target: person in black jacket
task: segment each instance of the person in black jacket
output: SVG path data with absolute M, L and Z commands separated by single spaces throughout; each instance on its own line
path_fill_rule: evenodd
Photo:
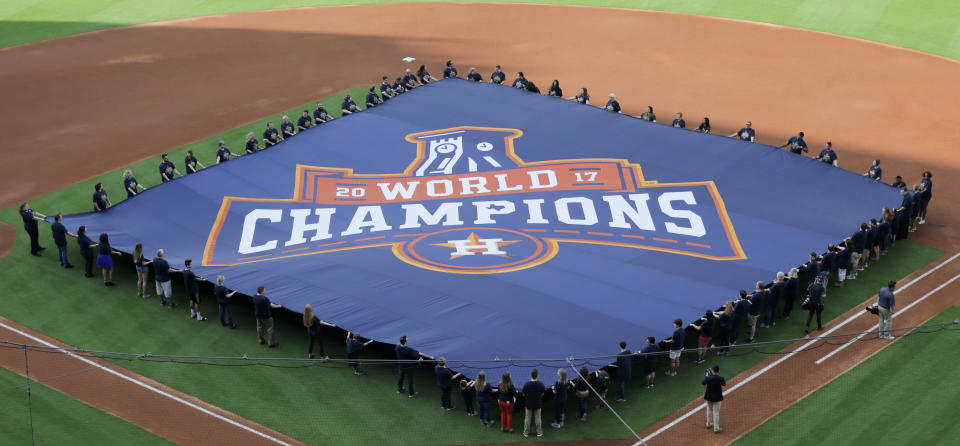
M 747 298 L 747 294 L 745 290 L 740 290 L 738 299 L 734 303 L 733 314 L 730 331 L 729 344 L 732 345 L 736 345 L 740 327 L 746 317 L 747 310 L 750 304 Z
M 723 388 L 726 384 L 725 379 L 719 375 L 719 366 L 716 365 L 706 371 L 706 375 L 702 381 L 702 385 L 706 386 L 704 398 L 707 403 L 706 418 L 706 427 L 713 429 L 714 433 L 719 433 L 723 431 L 719 425 L 719 415 L 721 403 L 723 399 Z
M 820 262 L 818 256 L 814 251 L 810 253 L 809 261 L 801 266 L 806 274 L 807 278 L 807 284 L 808 286 L 814 282 L 816 278 L 820 277 Z
M 591 378 L 592 374 L 588 371 L 587 367 L 581 367 L 577 378 L 573 382 L 573 388 L 578 402 L 579 412 L 578 420 L 582 421 L 586 421 L 588 412 L 587 403 L 590 394 L 590 390 L 588 382 Z
M 73 266 L 69 263 L 66 236 L 69 235 L 74 236 L 70 234 L 62 223 L 62 213 L 57 213 L 54 218 L 54 222 L 51 226 L 52 236 L 55 244 L 58 250 L 58 254 L 60 261 L 60 265 L 64 268 L 73 268 Z
M 31 255 L 36 256 L 40 256 L 40 252 L 46 248 L 39 246 L 39 231 L 37 221 L 41 220 L 47 216 L 31 210 L 29 204 L 25 202 L 20 205 L 19 210 L 23 223 L 24 229 L 28 234 L 30 238 L 31 251 Z
M 571 386 L 571 383 L 568 378 L 566 368 L 559 368 L 557 372 L 557 380 L 551 388 L 551 390 L 554 396 L 555 416 L 555 422 L 551 423 L 551 426 L 555 428 L 561 428 L 564 426 L 565 416 L 565 406 L 566 404 L 568 391 Z
M 842 287 L 846 279 L 850 277 L 848 274 L 853 275 L 852 252 L 852 242 L 849 237 L 842 242 L 837 251 L 836 261 L 838 272 L 838 279 L 835 286 Z
M 767 292 L 764 283 L 761 281 L 757 281 L 756 290 L 749 297 L 749 302 L 750 304 L 747 313 L 747 318 L 749 329 L 749 336 L 746 342 L 750 343 L 754 341 L 759 318 L 767 297 Z
M 479 409 L 480 421 L 486 427 L 491 427 L 494 423 L 491 419 L 491 404 L 493 391 L 493 387 L 486 381 L 486 374 L 484 371 L 480 371 L 477 376 L 476 380 L 471 382 L 475 390 Z
M 814 314 L 816 314 L 818 327 L 817 330 L 822 330 L 822 321 L 821 316 L 823 308 L 823 303 L 822 298 L 824 290 L 822 283 L 822 279 L 818 277 L 808 288 L 808 295 L 805 307 L 809 312 L 807 321 L 805 327 L 805 334 L 809 334 L 809 328 Z
M 799 281 L 798 277 L 799 271 L 797 268 L 792 268 L 787 274 L 784 286 L 783 293 L 784 304 L 782 316 L 784 320 L 788 320 L 791 313 L 796 299 L 799 295 Z
M 616 401 L 621 402 L 626 402 L 625 391 L 626 382 L 630 380 L 632 373 L 633 352 L 626 348 L 626 341 L 619 341 L 620 353 L 618 353 L 616 363 L 609 365 L 617 369 L 618 387 L 618 397 Z
M 413 374 L 416 363 L 420 358 L 433 359 L 433 357 L 422 353 L 408 346 L 408 340 L 406 336 L 401 336 L 400 340 L 400 344 L 395 347 L 395 351 L 398 362 L 398 367 L 399 373 L 397 387 L 397 393 L 402 393 L 404 377 L 406 377 L 408 383 L 409 397 L 414 397 L 419 393 L 414 390 L 414 381 Z
M 770 284 L 768 284 L 769 298 L 765 310 L 764 321 L 761 327 L 770 328 L 774 327 L 777 311 L 777 307 L 782 296 L 786 285 L 786 275 L 782 272 L 778 272 L 776 280 Z
M 335 327 L 335 325 L 319 319 L 314 313 L 312 305 L 306 303 L 303 315 L 303 324 L 308 335 L 308 359 L 314 359 L 313 346 L 315 341 L 319 349 L 317 350 L 322 362 L 326 362 L 329 358 L 324 352 L 322 337 L 322 326 Z
M 92 271 L 94 260 L 93 248 L 97 246 L 86 234 L 86 230 L 85 226 L 79 226 L 77 233 L 77 242 L 79 246 L 80 252 L 85 262 L 84 271 L 85 269 L 84 276 L 87 278 L 95 277 Z

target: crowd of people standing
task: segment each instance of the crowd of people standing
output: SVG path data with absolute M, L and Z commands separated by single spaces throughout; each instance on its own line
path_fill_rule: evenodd
M 626 401 L 626 384 L 631 378 L 635 360 L 643 370 L 644 388 L 653 389 L 658 357 L 662 351 L 669 357 L 667 376 L 677 376 L 688 332 L 697 335 L 696 363 L 704 363 L 711 349 L 720 357 L 746 333 L 745 343 L 755 342 L 759 329 L 775 328 L 777 319 L 789 319 L 805 288 L 806 296 L 799 306 L 808 313 L 804 333 L 809 333 L 814 317 L 819 331 L 823 328 L 822 313 L 830 284 L 839 288 L 881 257 L 899 240 L 904 239 L 925 223 L 933 187 L 931 171 L 924 171 L 919 181 L 910 188 L 899 175 L 891 185 L 901 190 L 902 202 L 896 209 L 884 207 L 880 215 L 862 223 L 850 237 L 828 245 L 823 253 L 812 252 L 808 261 L 786 272 L 779 272 L 771 282 L 757 282 L 754 291 L 741 290 L 738 297 L 728 301 L 719 309 L 707 309 L 703 317 L 686 326 L 681 319 L 674 320 L 673 335 L 661 341 L 649 336 L 641 349 L 633 353 L 622 340 L 615 362 L 593 371 L 582 367 L 571 380 L 566 369 L 560 367 L 551 386 L 540 381 L 537 369 L 532 370 L 530 379 L 518 390 L 506 372 L 494 386 L 482 370 L 473 379 L 448 368 L 444 358 L 437 359 L 435 369 L 443 410 L 453 410 L 451 391 L 458 388 L 469 416 L 479 416 L 482 426 L 494 426 L 491 414 L 492 401 L 498 402 L 501 429 L 511 433 L 514 405 L 524 404 L 523 436 L 533 432 L 542 437 L 541 414 L 545 395 L 550 395 L 554 404 L 554 428 L 564 427 L 566 403 L 571 392 L 579 408 L 578 420 L 586 421 L 591 388 L 600 398 L 599 410 L 607 406 L 606 394 L 615 375 L 617 382 L 617 401 Z M 149 260 L 139 243 L 131 256 L 137 275 L 137 295 L 145 300 L 152 297 L 147 290 L 151 268 L 154 276 L 155 290 L 161 305 L 174 310 L 171 273 L 181 273 L 189 305 L 189 317 L 199 322 L 208 320 L 201 313 L 199 284 L 208 280 L 194 274 L 192 260 L 185 260 L 181 269 L 171 267 L 162 248 Z M 102 233 L 92 240 L 83 225 L 71 233 L 62 223 L 62 215 L 55 214 L 50 231 L 62 268 L 74 268 L 69 260 L 67 236 L 75 238 L 84 264 L 84 277 L 94 277 L 93 266 L 100 268 L 104 286 L 113 286 L 114 257 L 124 255 L 111 247 L 108 233 Z M 279 128 L 268 122 L 260 140 L 252 133 L 247 133 L 243 147 L 247 154 L 270 148 L 311 128 L 335 119 L 318 101 L 314 111 L 304 110 L 295 123 L 283 115 Z M 415 73 L 409 69 L 395 79 L 383 75 L 379 86 L 371 86 L 363 102 L 368 109 L 436 79 L 421 65 Z M 283 307 L 269 300 L 262 285 L 252 297 L 259 344 L 277 348 L 272 311 Z M 414 398 L 413 370 L 420 361 L 435 359 L 410 347 L 404 335 L 395 350 L 399 366 L 397 391 Z M 309 304 L 302 311 L 308 342 L 307 357 L 314 360 L 314 344 L 322 362 L 327 360 L 320 337 L 322 328 L 336 326 L 317 317 Z M 233 329 L 239 325 L 233 320 L 232 303 L 238 291 L 228 289 L 225 276 L 218 276 L 213 287 L 222 326 Z M 206 168 L 189 149 L 184 157 L 184 175 L 164 153 L 158 168 L 160 182 L 168 182 Z M 24 202 L 19 209 L 33 256 L 41 256 L 38 222 L 47 218 Z M 346 338 L 347 363 L 358 377 L 364 375 L 359 358 L 362 348 L 374 342 L 348 330 Z M 520 71 L 511 83 L 498 64 L 488 81 L 542 95 L 540 89 Z M 879 314 L 883 339 L 892 339 L 889 329 L 893 282 L 881 294 Z M 102 184 L 96 183 L 92 198 L 93 212 L 104 212 L 114 205 Z M 798 155 L 810 152 L 802 130 L 779 147 Z M 129 199 L 147 190 L 127 169 L 122 176 L 123 189 Z M 838 156 L 830 141 L 813 157 L 826 164 L 838 166 Z M 241 155 L 232 152 L 224 141 L 219 141 L 214 162 L 219 165 Z M 750 121 L 728 136 L 755 143 L 756 131 Z M 341 117 L 362 111 L 349 94 L 341 101 Z M 879 160 L 875 160 L 863 175 L 880 182 L 884 178 Z M 620 114 L 623 110 L 614 93 L 610 93 L 603 109 Z M 590 104 L 590 93 L 583 87 L 570 99 L 581 104 Z M 458 70 L 451 60 L 446 62 L 442 78 L 459 78 Z M 545 94 L 563 99 L 559 80 L 554 80 Z M 708 425 L 719 431 L 718 421 L 709 418 L 719 413 L 719 399 L 708 414 Z M 652 105 L 638 117 L 649 122 L 658 122 Z M 681 112 L 676 112 L 670 126 L 685 129 L 686 123 Z M 706 134 L 712 131 L 709 118 L 705 117 L 695 130 Z M 709 372 L 704 381 L 716 399 L 716 380 Z M 466 76 L 469 81 L 483 82 L 483 76 L 473 67 Z M 801 272 L 807 281 L 801 285 Z

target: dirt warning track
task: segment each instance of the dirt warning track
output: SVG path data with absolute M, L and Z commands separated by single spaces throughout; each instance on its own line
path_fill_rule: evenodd
M 463 74 L 474 65 L 487 77 L 497 63 L 511 76 L 521 70 L 543 89 L 558 78 L 568 97 L 585 85 L 599 104 L 614 91 L 627 113 L 636 114 L 653 104 L 662 122 L 681 110 L 692 127 L 704 116 L 711 116 L 715 133 L 729 133 L 752 119 L 760 142 L 776 145 L 803 129 L 813 152 L 832 140 L 842 167 L 864 172 L 873 158 L 881 158 L 886 180 L 900 174 L 913 184 L 924 169 L 933 170 L 935 186 L 928 223 L 911 238 L 952 253 L 960 249 L 960 233 L 954 228 L 959 212 L 947 204 L 958 197 L 960 162 L 954 149 L 960 141 L 960 128 L 954 124 L 955 104 L 960 102 L 960 62 L 869 42 L 783 27 L 678 14 L 585 7 L 465 4 L 397 4 L 294 9 L 204 17 L 100 31 L 0 50 L 0 93 L 2 110 L 0 155 L 7 167 L 0 190 L 0 205 L 5 207 L 337 92 L 361 85 L 378 83 L 381 75 L 395 76 L 422 63 L 439 76 L 444 60 L 453 59 Z M 197 410 L 143 390 L 141 404 L 109 400 L 101 390 L 126 380 L 102 371 L 77 375 L 82 384 L 60 390 L 179 442 L 216 436 L 207 425 L 199 432 L 188 432 L 190 424 L 172 423 L 180 432 L 160 432 L 139 411 L 167 403 L 169 412 Z M 880 349 L 880 342 L 858 344 L 818 366 L 825 376 L 834 376 Z M 907 303 L 960 272 L 959 260 L 930 275 L 901 298 Z M 895 322 L 901 326 L 926 320 L 949 303 L 941 291 Z M 687 427 L 682 422 L 654 439 L 654 444 L 672 444 Z M 246 438 L 251 432 L 220 420 L 223 438 Z M 756 417 L 756 424 L 778 412 L 790 401 L 770 401 Z M 730 426 L 715 442 L 726 443 L 754 426 Z M 732 394 L 723 411 L 737 410 L 737 392 L 744 396 L 764 382 L 758 381 Z M 871 318 L 850 322 L 849 331 L 867 329 Z M 0 356 L 0 364 L 19 372 L 17 359 Z M 688 418 L 700 431 L 701 413 Z M 71 363 L 77 360 L 63 355 L 49 355 Z M 775 367 L 763 379 L 777 379 Z M 400 60 L 407 56 L 418 58 L 408 65 Z M 106 189 L 119 190 L 120 178 Z M 806 353 L 792 359 L 808 361 Z

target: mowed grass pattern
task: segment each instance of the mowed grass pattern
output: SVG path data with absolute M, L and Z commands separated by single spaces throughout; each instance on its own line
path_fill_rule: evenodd
M 0 444 L 13 445 L 121 444 L 132 445 L 172 445 L 172 443 L 144 429 L 36 382 L 31 384 L 29 399 L 24 377 L 0 367 L 0 434 Z M 33 427 L 31 434 L 31 415 Z
M 939 445 L 956 444 L 960 434 L 960 423 L 954 422 L 952 415 L 960 398 L 960 370 L 957 366 L 957 353 L 960 349 L 960 327 L 951 324 L 945 330 L 917 329 L 763 424 L 735 443 L 739 446 L 763 445 L 804 446 L 822 444 L 893 445 Z M 935 317 L 926 324 L 951 323 L 960 318 L 960 308 L 954 306 Z
M 856 37 L 910 48 L 960 60 L 960 9 L 955 0 L 779 0 L 774 2 L 762 0 L 692 0 L 680 2 L 669 0 L 526 0 L 525 3 L 581 5 L 669 11 L 740 19 L 802 28 Z M 0 3 L 0 48 L 57 37 L 113 27 L 180 18 L 255 10 L 348 4 L 408 3 L 424 2 L 428 0 L 276 0 L 269 2 L 258 0 L 171 0 L 160 3 L 134 0 L 20 0 Z M 504 0 L 483 0 L 488 3 L 509 2 Z

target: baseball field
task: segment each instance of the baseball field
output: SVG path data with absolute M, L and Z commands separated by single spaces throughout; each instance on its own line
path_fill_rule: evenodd
M 211 322 L 199 323 L 135 295 L 136 275 L 129 257 L 119 257 L 114 288 L 57 266 L 52 248 L 33 258 L 16 208 L 24 200 L 44 214 L 87 212 L 94 183 L 105 184 L 115 204 L 123 199 L 121 173 L 128 168 L 147 188 L 156 184 L 159 153 L 180 161 L 190 149 L 206 167 L 214 164 L 217 140 L 240 154 L 244 135 L 321 103 L 336 111 L 345 93 L 359 97 L 385 73 L 400 73 L 411 55 L 437 73 L 447 58 L 488 72 L 496 63 L 525 72 L 543 86 L 556 77 L 568 86 L 589 85 L 594 92 L 616 91 L 626 111 L 637 115 L 649 103 L 666 113 L 681 109 L 690 116 L 711 115 L 716 134 L 728 134 L 749 118 L 760 128 L 758 142 L 778 146 L 802 127 L 813 147 L 830 138 L 841 150 L 841 167 L 863 174 L 873 158 L 881 158 L 887 175 L 918 181 L 921 170 L 933 170 L 937 188 L 927 223 L 843 288 L 831 288 L 824 315 L 828 339 L 804 341 L 801 316 L 760 331 L 762 344 L 716 359 L 732 389 L 724 402 L 724 434 L 715 436 L 702 428 L 702 367 L 685 358 L 679 377 L 658 376 L 655 389 L 643 389 L 638 378 L 630 383 L 627 402 L 613 404 L 618 414 L 592 409 L 588 423 L 572 421 L 576 403 L 568 402 L 568 423 L 539 441 L 630 445 L 637 441 L 624 422 L 649 444 L 807 443 L 820 444 L 950 444 L 957 431 L 929 414 L 942 413 L 959 395 L 944 386 L 958 376 L 949 361 L 960 340 L 949 326 L 900 332 L 892 344 L 869 335 L 849 345 L 850 334 L 872 330 L 877 320 L 862 309 L 890 279 L 901 282 L 895 328 L 956 321 L 959 234 L 955 231 L 959 130 L 952 123 L 952 106 L 960 97 L 960 11 L 949 1 L 760 2 L 695 1 L 464 3 L 292 1 L 176 1 L 161 5 L 138 2 L 50 0 L 0 4 L 0 67 L 7 173 L 0 197 L 0 285 L 0 366 L 0 427 L 12 444 L 154 444 L 284 443 L 289 444 L 504 444 L 528 439 L 481 427 L 463 411 L 439 412 L 432 370 L 421 366 L 416 375 L 419 399 L 395 394 L 396 365 L 370 363 L 367 376 L 357 377 L 341 362 L 306 361 L 306 340 L 298 313 L 279 312 L 276 351 L 257 345 L 252 307 L 236 306 L 237 330 L 221 328 L 213 298 L 200 305 Z M 343 331 L 326 330 L 323 347 L 331 358 L 345 358 Z M 374 344 L 363 355 L 371 360 L 392 358 L 392 345 Z M 53 247 L 49 227 L 41 222 L 40 244 Z M 186 306 L 181 280 L 174 280 L 174 299 Z M 90 349 L 68 355 L 49 347 Z M 70 263 L 84 264 L 74 248 Z M 540 371 L 552 382 L 554 369 Z

